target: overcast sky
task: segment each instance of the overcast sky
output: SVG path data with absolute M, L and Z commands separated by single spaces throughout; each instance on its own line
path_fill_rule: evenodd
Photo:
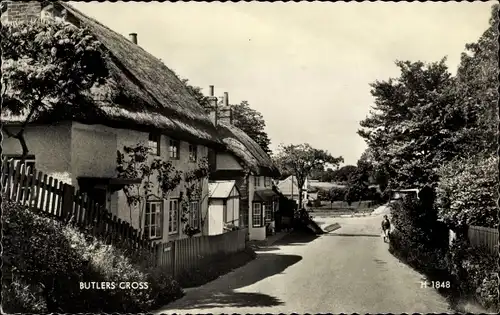
M 263 113 L 274 150 L 280 143 L 309 143 L 314 147 L 327 150 L 335 156 L 342 155 L 347 164 L 354 164 L 367 146 L 356 133 L 360 120 L 364 119 L 373 103 L 369 83 L 398 75 L 394 60 L 437 61 L 447 55 L 450 70 L 454 73 L 466 43 L 476 41 L 487 28 L 492 2 L 463 2 L 387 3 L 383 2 L 323 3 L 319 2 L 285 3 L 213 3 L 179 2 L 175 3 L 103 2 L 72 2 L 75 7 L 125 36 L 132 32 L 138 33 L 139 44 L 192 84 L 203 88 L 206 94 L 210 84 L 215 86 L 216 96 L 228 91 L 231 104 L 247 100 L 251 107 Z

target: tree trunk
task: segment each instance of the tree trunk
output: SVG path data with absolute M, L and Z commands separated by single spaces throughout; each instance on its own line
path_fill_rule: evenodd
M 299 197 L 299 204 L 298 202 L 299 209 L 302 209 L 302 188 L 299 187 L 299 194 L 298 199 Z
M 22 149 L 22 153 L 20 161 L 22 163 L 24 163 L 29 153 L 29 150 L 24 137 L 24 128 L 23 128 L 18 132 L 15 134 L 13 133 L 8 129 L 4 126 L 3 129 L 6 135 L 11 138 L 17 139 Z

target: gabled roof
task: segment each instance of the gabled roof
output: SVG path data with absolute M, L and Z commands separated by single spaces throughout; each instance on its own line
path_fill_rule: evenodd
M 141 127 L 147 130 L 156 129 L 160 131 L 165 131 L 181 138 L 197 140 L 203 142 L 220 144 L 215 127 L 208 116 L 175 73 L 171 70 L 160 60 L 126 38 L 95 20 L 87 16 L 67 3 L 58 1 L 56 5 L 58 10 L 66 9 L 68 16 L 68 21 L 80 27 L 87 27 L 102 44 L 109 56 L 107 63 L 111 76 L 105 87 L 94 91 L 95 98 L 100 100 L 98 106 L 92 109 L 93 113 L 71 113 L 73 120 L 88 124 L 100 124 L 133 129 Z M 38 122 L 44 123 L 50 122 L 50 116 L 49 116 Z M 16 122 L 15 117 L 11 117 L 10 122 Z M 111 92 L 112 97 L 107 96 Z M 20 116 L 18 120 L 24 119 Z
M 237 191 L 236 182 L 234 181 L 216 181 L 214 182 L 209 183 L 208 187 L 209 191 L 209 198 L 216 199 L 227 199 L 230 195 L 233 189 L 236 188 Z
M 218 130 L 223 143 L 225 144 L 229 152 L 235 156 L 256 175 L 273 177 L 274 178 L 280 176 L 280 172 L 268 154 L 252 139 L 244 132 L 235 126 L 224 122 L 219 122 L 218 126 Z
M 299 192 L 297 180 L 295 176 L 289 176 L 286 179 L 279 181 L 277 187 L 282 194 L 287 196 L 292 194 L 297 195 L 299 194 Z M 293 181 L 292 182 L 292 177 L 293 177 Z

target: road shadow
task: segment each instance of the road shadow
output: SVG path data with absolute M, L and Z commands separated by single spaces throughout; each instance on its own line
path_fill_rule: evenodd
M 248 307 L 265 307 L 278 306 L 285 303 L 276 297 L 261 293 L 249 292 L 236 292 L 235 290 L 246 287 L 261 281 L 269 277 L 282 273 L 284 270 L 302 260 L 302 257 L 297 255 L 282 255 L 270 253 L 259 253 L 256 259 L 244 266 L 229 273 L 228 276 L 222 277 L 204 286 L 191 290 L 182 298 L 154 312 L 158 314 L 166 312 L 171 314 L 171 310 L 182 310 L 203 309 L 220 308 L 227 307 L 231 308 Z
M 382 237 L 378 234 L 365 234 L 361 233 L 357 234 L 339 233 L 327 233 L 329 234 L 325 234 L 325 236 L 335 236 L 352 237 Z
M 287 235 L 281 239 L 274 243 L 274 246 L 299 246 L 308 244 L 313 241 L 319 237 L 320 236 L 316 234 L 299 231 L 295 232 L 293 232 Z

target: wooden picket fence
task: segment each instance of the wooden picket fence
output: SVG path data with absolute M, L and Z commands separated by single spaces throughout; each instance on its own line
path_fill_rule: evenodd
M 79 227 L 92 235 L 105 240 L 107 244 L 124 245 L 128 248 L 146 250 L 150 252 L 157 265 L 176 275 L 181 271 L 199 266 L 201 259 L 224 254 L 237 253 L 245 248 L 248 234 L 248 229 L 238 230 L 219 235 L 195 237 L 168 242 L 152 242 L 127 222 L 120 219 L 79 191 L 75 191 L 75 187 L 64 183 L 33 169 L 26 168 L 24 164 L 18 163 L 6 157 L 2 160 L 1 171 L 1 192 L 9 200 L 27 207 L 36 212 L 41 212 L 54 219 Z
M 481 247 L 486 248 L 493 254 L 498 255 L 499 251 L 499 233 L 498 229 L 476 226 L 468 226 L 468 238 L 472 246 L 477 247 Z
M 42 212 L 46 215 L 60 221 L 69 223 L 84 229 L 92 235 L 106 240 L 108 244 L 126 243 L 129 248 L 146 248 L 153 251 L 153 244 L 127 222 L 120 219 L 113 215 L 101 205 L 97 204 L 85 194 L 79 191 L 75 191 L 75 187 L 61 182 L 54 178 L 32 169 L 26 168 L 25 164 L 17 163 L 12 159 L 6 157 L 2 160 L 1 173 L 1 192 L 10 200 L 31 209 L 36 212 Z
M 169 242 L 159 243 L 156 245 L 157 265 L 169 271 L 173 277 L 178 275 L 183 271 L 195 268 L 200 267 L 209 260 L 220 255 L 227 255 L 239 252 L 245 249 L 248 233 L 248 229 L 241 229 L 218 235 L 204 236 L 182 239 Z

